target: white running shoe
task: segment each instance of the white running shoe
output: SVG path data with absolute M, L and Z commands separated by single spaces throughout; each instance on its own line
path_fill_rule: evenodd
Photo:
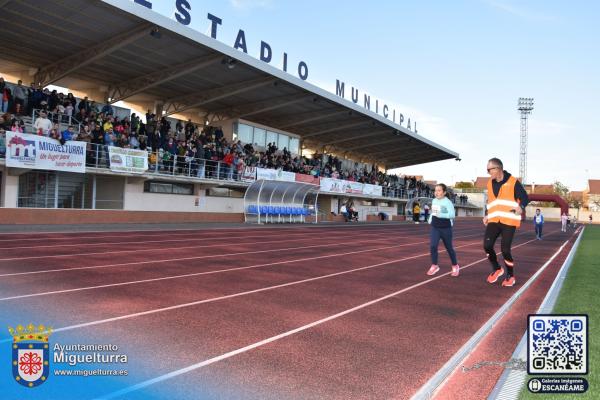
M 427 275 L 432 276 L 430 275 L 435 275 L 439 270 L 440 269 L 438 265 L 433 264 L 430 268 L 427 273 Z
M 457 277 L 459 276 L 459 272 L 460 268 L 458 264 L 454 265 L 453 264 L 452 269 L 451 276 L 453 277 Z

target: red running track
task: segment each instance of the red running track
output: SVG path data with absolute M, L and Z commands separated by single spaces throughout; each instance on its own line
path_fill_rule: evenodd
M 139 382 L 175 388 L 181 398 L 198 396 L 198 387 L 210 388 L 210 396 L 221 398 L 280 399 L 284 398 L 357 399 L 408 398 L 415 393 L 556 250 L 569 237 L 552 224 L 547 224 L 545 241 L 537 242 L 530 226 L 523 227 L 516 236 L 513 254 L 516 261 L 517 287 L 505 288 L 484 282 L 490 268 L 481 248 L 483 228 L 480 223 L 459 220 L 455 228 L 455 246 L 463 269 L 459 278 L 449 277 L 449 261 L 444 252 L 440 254 L 442 270 L 434 279 L 424 275 L 430 264 L 428 252 L 428 226 L 400 224 L 137 232 L 113 232 L 0 235 L 0 313 L 8 312 L 17 304 L 24 310 L 44 309 L 47 321 L 55 321 L 56 336 L 70 332 L 97 338 L 125 338 L 136 352 L 148 355 Z

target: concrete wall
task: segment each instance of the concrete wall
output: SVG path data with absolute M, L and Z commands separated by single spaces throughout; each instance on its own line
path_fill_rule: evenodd
M 341 205 L 349 200 L 353 201 L 355 207 L 359 214 L 359 221 L 366 221 L 368 215 L 377 215 L 381 212 L 387 213 L 390 217 L 397 215 L 397 204 L 392 202 L 375 200 L 369 200 L 373 205 L 363 205 L 363 199 L 354 198 L 354 199 L 343 196 L 319 195 L 319 201 L 323 211 L 329 213 L 333 212 L 334 213 L 339 214 Z M 381 203 L 387 203 L 389 206 L 382 206 Z
M 532 219 L 534 215 L 537 208 L 540 208 L 541 212 L 544 216 L 545 220 L 552 221 L 560 221 L 560 208 L 550 207 L 542 207 L 528 206 L 526 211 L 527 213 L 527 219 Z M 582 209 L 570 208 L 568 213 L 572 216 L 576 217 L 579 222 L 588 222 L 590 213 L 592 215 L 594 223 L 600 223 L 600 212 L 592 212 Z
M 463 193 L 468 196 L 468 201 L 469 203 L 481 208 L 483 210 L 485 206 L 487 198 L 487 196 L 483 193 Z
M 125 188 L 125 209 L 129 210 L 148 211 L 162 211 L 169 210 L 181 212 L 199 212 L 222 213 L 243 213 L 244 199 L 242 198 L 206 196 L 206 187 L 201 185 L 195 185 L 193 195 L 168 194 L 158 193 L 150 193 L 144 192 L 144 181 L 133 178 L 128 178 Z
M 216 212 L 221 213 L 225 212 L 242 213 L 244 212 L 244 199 L 242 198 L 222 197 L 206 196 L 204 190 L 200 190 L 197 197 L 198 203 L 197 211 L 206 212 Z
M 195 204 L 196 195 L 179 195 L 155 193 L 144 193 L 144 181 L 133 178 L 127 178 L 124 191 L 124 207 L 126 210 L 145 211 L 166 211 L 168 210 L 186 212 L 193 212 L 197 211 Z
M 456 216 L 459 217 L 483 217 L 484 213 L 484 209 L 470 209 L 457 207 L 455 208 L 456 212 Z
M 4 197 L 5 188 L 4 190 L 5 182 L 5 176 L 7 173 L 6 169 L 4 166 L 0 166 L 0 207 L 3 207 L 4 203 L 5 195 Z
M 17 176 L 9 175 L 8 168 L 4 167 L 0 167 L 2 170 L 2 180 L 0 190 L 0 206 L 3 207 L 12 208 L 17 207 L 18 197 L 19 177 Z
M 145 211 L 101 210 L 57 209 L 11 208 L 0 208 L 0 221 L 4 224 L 37 224 L 48 225 L 71 224 L 110 224 L 133 223 L 183 223 L 206 222 L 240 223 L 244 221 L 243 214 L 237 213 L 214 213 L 192 212 L 167 212 Z
M 377 216 L 380 212 L 384 212 L 390 217 L 397 215 L 397 206 L 381 206 L 375 205 L 369 206 L 357 205 L 357 209 L 359 213 L 359 221 L 366 221 L 368 216 L 372 216 L 373 215 Z

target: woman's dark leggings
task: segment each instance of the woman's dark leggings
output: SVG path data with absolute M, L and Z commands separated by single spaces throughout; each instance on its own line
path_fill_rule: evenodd
M 453 247 L 452 242 L 452 237 L 453 235 L 452 228 L 438 228 L 433 226 L 431 227 L 430 242 L 430 249 L 432 264 L 438 265 L 438 246 L 440 238 L 443 241 L 445 248 L 451 259 L 452 265 L 457 265 L 457 260 L 456 253 Z

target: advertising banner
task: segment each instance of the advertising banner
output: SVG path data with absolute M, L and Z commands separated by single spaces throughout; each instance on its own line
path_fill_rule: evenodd
M 116 172 L 139 173 L 145 173 L 148 169 L 148 152 L 145 150 L 141 150 L 108 146 L 109 153 L 110 167 L 111 170 Z
M 295 173 L 295 181 L 298 182 L 307 183 L 317 185 L 321 184 L 320 183 L 320 178 L 312 175 Z
M 295 180 L 295 174 L 291 172 L 284 171 L 280 169 L 275 170 L 275 169 L 256 168 L 256 179 L 259 180 L 263 179 L 264 180 L 272 180 L 294 182 Z
M 357 182 L 341 180 L 332 178 L 321 178 L 320 181 L 321 191 L 348 194 L 358 194 L 374 196 L 382 196 L 382 187 L 378 185 L 365 184 Z
M 363 194 L 367 195 L 382 196 L 382 186 L 369 184 L 364 184 L 363 190 Z
M 251 166 L 246 166 L 242 175 L 242 181 L 247 182 L 252 182 L 256 180 L 256 169 L 258 168 Z
M 12 132 L 6 132 L 6 144 L 7 148 L 6 157 L 6 166 L 31 169 L 38 169 L 85 173 L 86 151 L 86 142 L 68 141 L 63 145 L 57 140 L 42 136 Z

